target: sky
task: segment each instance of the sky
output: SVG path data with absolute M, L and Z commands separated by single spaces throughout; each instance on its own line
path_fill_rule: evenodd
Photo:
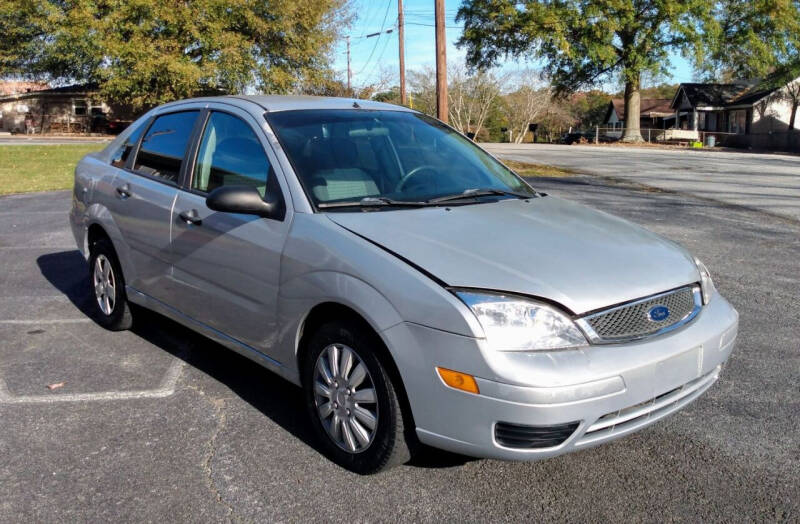
M 382 71 L 394 73 L 396 83 L 398 69 L 397 0 L 351 0 L 356 17 L 349 32 L 351 43 L 351 64 L 354 86 L 367 85 L 377 81 L 382 75 Z M 406 71 L 435 65 L 434 0 L 404 0 Z M 445 0 L 447 47 L 446 51 L 448 63 L 459 62 L 463 64 L 465 53 L 454 46 L 461 33 L 461 25 L 454 21 L 461 0 Z M 692 66 L 678 54 L 670 58 L 672 78 L 663 79 L 672 83 L 692 81 Z M 334 67 L 346 80 L 346 44 L 343 39 L 335 48 Z M 511 60 L 500 65 L 501 71 L 510 72 L 527 67 L 536 67 L 535 63 L 518 62 Z M 365 36 L 382 31 L 379 36 Z M 613 85 L 607 87 L 614 90 L 619 88 Z M 393 29 L 392 33 L 385 33 L 389 29 Z

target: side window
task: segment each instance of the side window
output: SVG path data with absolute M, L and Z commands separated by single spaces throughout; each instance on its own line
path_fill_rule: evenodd
M 240 119 L 227 113 L 213 112 L 208 119 L 198 151 L 192 179 L 192 189 L 204 192 L 209 192 L 219 187 L 229 185 L 248 185 L 256 187 L 263 197 L 266 191 L 268 177 L 271 175 L 271 166 L 263 148 L 250 126 Z
M 172 183 L 178 182 L 181 163 L 184 157 L 194 124 L 199 111 L 186 111 L 158 116 L 148 130 L 143 139 L 134 164 L 134 170 L 143 174 L 160 178 Z
M 114 153 L 111 160 L 111 165 L 120 168 L 124 167 L 132 151 L 139 139 L 145 128 L 145 121 L 142 121 L 125 140 L 123 143 Z

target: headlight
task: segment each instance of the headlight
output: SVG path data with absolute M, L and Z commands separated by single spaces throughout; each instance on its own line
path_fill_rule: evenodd
M 707 268 L 699 259 L 695 258 L 694 260 L 701 276 L 701 289 L 703 302 L 704 306 L 708 304 L 715 288 L 709 271 Z
M 485 293 L 461 291 L 455 293 L 473 311 L 484 330 L 488 343 L 494 350 L 507 351 L 546 350 L 577 347 L 586 345 L 587 341 L 573 321 L 553 307 L 519 297 Z

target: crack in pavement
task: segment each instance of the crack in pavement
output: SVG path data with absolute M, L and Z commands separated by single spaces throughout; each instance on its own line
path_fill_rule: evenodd
M 213 409 L 214 416 L 217 420 L 216 426 L 207 444 L 207 450 L 203 458 L 202 466 L 207 482 L 209 488 L 218 504 L 226 508 L 228 521 L 243 520 L 240 516 L 236 515 L 235 511 L 232 505 L 225 500 L 213 477 L 213 461 L 218 450 L 217 441 L 220 434 L 226 429 L 227 423 L 226 398 L 213 399 L 207 396 L 205 392 L 196 386 L 187 386 L 188 389 L 194 390 L 205 400 L 210 404 Z

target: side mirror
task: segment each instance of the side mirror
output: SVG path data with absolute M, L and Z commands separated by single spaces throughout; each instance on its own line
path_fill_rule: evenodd
M 283 203 L 269 194 L 263 199 L 256 187 L 240 185 L 221 186 L 207 195 L 206 206 L 212 210 L 222 212 L 248 214 L 281 220 L 284 215 Z

